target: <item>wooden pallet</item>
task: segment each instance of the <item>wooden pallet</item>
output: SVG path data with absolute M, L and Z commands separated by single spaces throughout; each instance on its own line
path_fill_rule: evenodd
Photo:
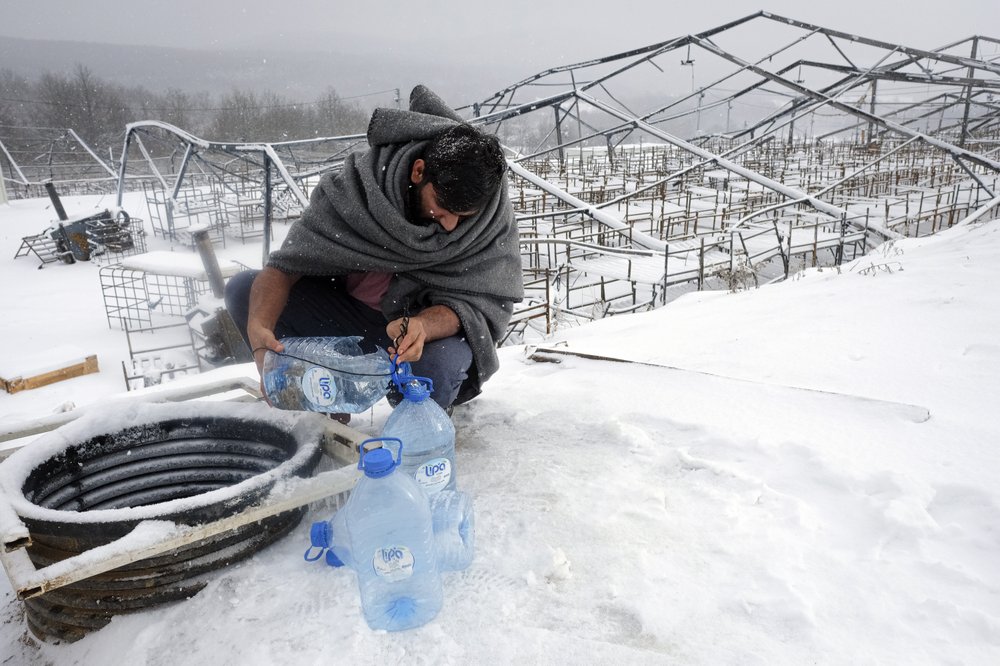
M 6 392 L 11 394 L 40 387 L 57 382 L 87 374 L 95 373 L 99 371 L 96 355 L 89 355 L 80 360 L 56 369 L 32 375 L 23 374 L 11 377 L 0 377 L 0 386 Z

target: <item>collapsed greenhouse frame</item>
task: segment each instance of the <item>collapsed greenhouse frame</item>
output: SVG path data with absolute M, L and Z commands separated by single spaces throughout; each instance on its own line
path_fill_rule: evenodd
M 996 215 L 1000 166 L 1000 106 L 992 101 L 1000 81 L 996 39 L 976 36 L 930 51 L 846 33 L 759 11 L 695 35 L 687 35 L 610 56 L 545 70 L 459 109 L 469 121 L 499 135 L 509 152 L 509 190 L 520 227 L 527 299 L 517 308 L 509 335 L 521 340 L 529 327 L 548 335 L 560 324 L 655 307 L 692 288 L 736 288 L 788 276 L 795 268 L 854 257 L 875 243 L 905 235 L 932 233 L 974 215 L 980 220 Z M 207 141 L 164 123 L 148 121 L 128 125 L 117 180 L 119 206 L 123 191 L 144 185 L 153 231 L 177 241 L 188 230 L 208 225 L 216 242 L 262 237 L 267 257 L 272 219 L 295 217 L 321 174 L 339 168 L 348 152 L 365 148 L 363 135 L 288 142 L 239 144 Z M 729 114 L 741 107 L 767 109 L 733 130 Z M 695 85 L 695 67 L 709 61 L 709 83 Z M 634 111 L 637 85 L 645 94 L 646 111 Z M 714 114 L 719 128 L 702 130 Z M 691 92 L 680 91 L 689 72 Z
M 46 196 L 45 183 L 54 183 L 66 194 L 106 193 L 112 191 L 117 174 L 113 157 L 104 159 L 71 128 L 19 127 L 0 125 L 0 184 L 10 197 L 31 198 Z
M 526 189 L 543 198 L 542 210 L 519 211 L 527 260 L 529 296 L 546 318 L 545 333 L 552 332 L 553 292 L 559 292 L 558 314 L 590 317 L 662 305 L 673 285 L 695 282 L 700 289 L 711 275 L 730 288 L 739 288 L 739 275 L 767 275 L 761 266 L 780 256 L 784 277 L 796 255 L 802 265 L 816 265 L 825 249 L 834 264 L 867 248 L 868 244 L 905 235 L 930 233 L 965 219 L 996 217 L 1000 107 L 992 99 L 1000 83 L 998 55 L 984 56 L 985 46 L 1000 42 L 977 35 L 931 52 L 862 37 L 759 11 L 713 29 L 607 57 L 543 71 L 462 109 L 503 136 L 505 124 L 548 113 L 551 120 L 545 139 L 555 138 L 555 146 L 535 146 L 512 159 L 516 208 Z M 691 91 L 642 113 L 633 111 L 617 88 L 623 79 L 642 68 L 668 74 L 667 57 L 681 53 L 680 68 L 691 67 Z M 730 130 L 728 112 L 738 101 L 767 90 L 774 85 L 788 101 L 740 130 Z M 781 28 L 785 40 L 757 39 L 759 53 L 742 56 L 718 43 L 738 29 L 756 35 Z M 693 49 L 699 60 L 708 56 L 730 67 L 704 86 L 695 86 Z M 840 62 L 793 56 L 810 40 L 820 40 Z M 726 106 L 726 131 L 701 132 L 702 115 Z M 899 84 L 927 86 L 926 96 L 900 105 Z M 819 113 L 836 116 L 838 125 L 816 134 L 813 123 Z M 625 279 L 632 287 L 609 295 L 610 277 Z M 685 120 L 697 119 L 695 130 L 682 139 Z M 863 104 L 844 101 L 861 89 Z M 562 86 L 560 93 L 538 96 L 538 91 Z M 625 141 L 639 134 L 639 151 Z M 642 147 L 643 135 L 661 145 Z M 887 96 L 898 107 L 883 112 Z M 570 303 L 574 288 L 584 297 Z M 955 54 L 967 46 L 972 55 Z

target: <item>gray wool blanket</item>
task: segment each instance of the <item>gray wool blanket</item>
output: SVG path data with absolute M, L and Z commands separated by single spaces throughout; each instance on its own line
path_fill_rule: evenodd
M 513 312 L 513 303 L 522 300 L 523 291 L 517 229 L 505 186 L 474 216 L 461 222 L 453 232 L 445 232 L 438 224 L 416 225 L 405 219 L 411 164 L 422 155 L 430 139 L 461 119 L 429 89 L 418 85 L 411 94 L 410 110 L 376 109 L 368 129 L 369 151 L 347 157 L 342 172 L 325 175 L 311 195 L 310 204 L 291 228 L 282 246 L 270 255 L 268 265 L 288 273 L 315 276 L 333 276 L 366 271 L 389 272 L 394 276 L 380 306 L 388 321 L 440 303 L 455 311 L 473 353 L 473 367 L 456 400 L 460 402 L 477 395 L 483 384 L 499 367 L 494 343 L 503 335 Z

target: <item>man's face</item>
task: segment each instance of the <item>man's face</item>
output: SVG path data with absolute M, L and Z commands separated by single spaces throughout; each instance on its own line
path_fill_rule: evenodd
M 440 205 L 433 184 L 424 181 L 424 161 L 417 158 L 411 171 L 411 182 L 418 186 L 419 198 L 419 213 L 420 217 L 431 220 L 437 223 L 447 232 L 453 231 L 461 221 L 477 213 L 478 211 L 453 212 Z

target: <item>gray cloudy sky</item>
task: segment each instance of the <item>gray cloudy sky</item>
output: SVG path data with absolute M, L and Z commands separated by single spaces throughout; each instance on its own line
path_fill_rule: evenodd
M 597 57 L 703 30 L 746 15 L 760 9 L 833 28 L 923 48 L 934 48 L 978 33 L 1000 38 L 1000 0 L 830 0 L 808 3 L 801 0 L 671 2 L 667 0 L 519 0 L 484 3 L 465 0 L 52 0 L 37 2 L 0 0 L 0 34 L 15 37 L 139 44 L 220 50 L 266 42 L 270 47 L 323 48 L 336 42 L 396 53 L 416 49 L 443 59 L 480 60 L 486 65 L 499 58 L 512 58 L 526 67 L 526 72 Z

